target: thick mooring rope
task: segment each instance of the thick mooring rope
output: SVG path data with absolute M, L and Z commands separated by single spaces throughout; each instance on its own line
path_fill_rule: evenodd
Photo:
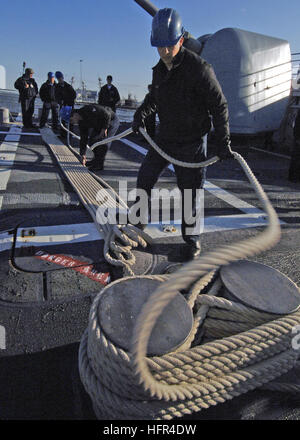
M 241 165 L 254 189 L 268 217 L 269 223 L 266 229 L 255 237 L 225 246 L 200 256 L 170 276 L 151 276 L 162 283 L 144 306 L 135 326 L 131 352 L 127 352 L 113 344 L 102 331 L 98 308 L 102 292 L 96 298 L 91 309 L 88 329 L 84 332 L 79 351 L 79 368 L 82 381 L 93 402 L 95 412 L 98 418 L 113 419 L 172 419 L 221 403 L 241 394 L 267 384 L 276 389 L 281 386 L 270 382 L 296 366 L 298 352 L 291 346 L 292 328 L 300 324 L 300 311 L 284 316 L 261 313 L 243 305 L 218 297 L 221 281 L 217 278 L 208 293 L 202 294 L 203 290 L 220 266 L 255 255 L 272 247 L 280 240 L 280 228 L 277 215 L 260 185 L 243 158 L 238 153 L 233 153 L 235 158 Z M 191 291 L 187 300 L 194 313 L 194 325 L 189 339 L 175 351 L 162 356 L 146 357 L 147 347 L 151 332 L 160 314 L 180 290 L 190 287 Z M 159 147 L 141 130 L 146 139 L 159 152 Z M 167 161 L 177 163 L 167 156 Z
M 101 234 L 104 236 L 104 247 L 103 254 L 106 260 L 109 264 L 123 268 L 125 275 L 133 276 L 134 272 L 131 269 L 135 262 L 135 256 L 131 249 L 140 246 L 145 248 L 147 244 L 141 234 L 139 229 L 132 225 L 122 225 L 112 224 L 108 222 L 105 212 L 108 208 L 114 211 L 120 211 L 128 208 L 126 204 L 117 196 L 114 190 L 110 187 L 100 178 L 95 178 L 81 163 L 72 151 L 68 147 L 57 142 L 57 138 L 49 129 L 45 128 L 40 130 L 44 140 L 46 141 L 57 160 L 60 167 L 76 192 L 84 207 L 88 210 Z
M 300 312 L 271 321 L 275 316 L 266 317 L 266 324 L 260 324 L 263 318 L 259 317 L 256 323 L 251 320 L 240 323 L 240 331 L 234 327 L 226 315 L 220 321 L 224 328 L 218 329 L 215 325 L 215 318 L 209 315 L 217 311 L 220 316 L 223 311 L 216 296 L 199 295 L 198 306 L 201 305 L 195 318 L 205 323 L 204 331 L 211 339 L 210 328 L 214 333 L 212 342 L 203 342 L 190 348 L 184 347 L 166 355 L 147 358 L 146 361 L 153 380 L 160 384 L 161 392 L 151 393 L 135 372 L 135 359 L 133 355 L 115 346 L 102 331 L 98 316 L 99 295 L 96 299 L 91 310 L 89 326 L 82 339 L 79 354 L 80 375 L 86 389 L 92 398 L 95 412 L 98 418 L 111 419 L 169 419 L 205 409 L 259 387 L 275 379 L 295 366 L 298 353 L 291 348 L 291 329 L 300 322 Z M 251 314 L 253 310 L 245 308 L 244 315 Z M 168 397 L 165 393 L 164 387 L 168 388 Z M 236 305 L 232 303 L 233 310 Z

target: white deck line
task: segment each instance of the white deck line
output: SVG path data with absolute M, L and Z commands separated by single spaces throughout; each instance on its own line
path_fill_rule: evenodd
M 4 140 L 0 146 L 0 190 L 5 192 L 9 180 L 12 169 L 12 166 L 14 162 L 18 145 L 20 138 L 21 127 L 12 126 Z M 3 195 L 0 195 L 0 210 L 2 209 L 3 199 Z M 9 143 L 4 141 L 7 139 Z
M 29 133 L 21 132 L 21 136 L 41 136 L 41 134 L 39 133 Z M 7 134 L 9 137 L 10 139 L 11 135 L 9 133 L 9 131 L 0 131 L 0 134 Z M 20 128 L 21 130 L 21 127 Z
M 103 240 L 103 237 L 93 222 L 83 223 L 62 225 L 46 226 L 29 226 L 25 228 L 18 228 L 18 231 L 16 241 L 16 248 L 31 246 L 48 246 L 67 243 L 74 243 Z M 14 236 L 6 231 L 0 234 L 0 252 L 11 249 L 14 240 Z M 23 230 L 32 230 L 34 229 L 37 236 L 31 237 L 22 237 L 21 235 Z
M 13 241 L 13 235 L 8 233 L 9 232 L 4 232 L 0 234 L 0 252 L 11 249 Z
M 254 214 L 259 215 L 265 218 L 265 213 L 259 209 L 248 203 L 239 198 L 233 194 L 227 191 L 208 181 L 205 181 L 204 189 L 208 191 L 217 197 L 221 199 L 227 203 L 238 209 L 246 214 Z
M 255 147 L 249 147 L 252 149 L 256 151 L 263 152 L 263 153 L 271 155 L 282 158 L 289 160 L 291 159 L 291 156 L 283 155 L 284 154 L 277 153 L 262 149 Z
M 216 232 L 220 232 L 241 229 L 246 229 L 256 227 L 266 227 L 266 221 L 262 217 L 255 214 L 241 214 L 239 215 L 213 216 L 204 218 L 204 229 L 202 234 Z M 149 224 L 145 229 L 146 234 L 147 233 L 154 239 L 173 236 L 177 237 L 181 236 L 181 222 L 177 220 L 170 223 L 176 227 L 176 232 L 170 233 L 166 233 L 162 231 L 162 226 L 160 225 Z
M 35 206 L 40 205 L 57 205 L 61 204 L 79 206 L 79 201 L 77 195 L 74 193 L 70 194 L 65 192 L 59 194 L 53 193 L 19 193 L 21 194 L 14 193 L 6 193 L 3 197 L 5 200 L 5 206 L 27 204 L 31 204 Z M 1 160 L 1 154 L 0 157 L 0 168 L 3 163 Z M 6 165 L 9 163 L 5 163 Z
M 120 142 L 122 142 L 127 145 L 131 147 L 137 151 L 143 154 L 144 155 L 146 155 L 148 150 L 142 147 L 127 139 L 120 139 Z
M 44 226 L 18 228 L 16 243 L 17 248 L 22 246 L 45 245 L 43 246 L 66 243 L 75 243 L 99 240 L 103 240 L 103 236 L 99 231 L 94 223 L 90 222 L 88 223 L 83 223 L 62 225 Z M 23 230 L 27 231 L 34 228 L 36 235 L 33 237 L 22 237 L 21 235 Z

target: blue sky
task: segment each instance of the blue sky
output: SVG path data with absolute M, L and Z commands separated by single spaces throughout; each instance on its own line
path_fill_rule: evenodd
M 98 75 L 104 80 L 108 74 L 112 74 L 115 84 L 119 89 L 121 96 L 127 97 L 129 91 L 141 101 L 147 91 L 147 85 L 151 80 L 151 67 L 156 64 L 158 57 L 156 49 L 151 47 L 149 39 L 152 18 L 132 0 L 31 0 L 27 2 L 21 0 L 1 1 L 0 34 L 1 47 L 0 56 L 0 64 L 5 66 L 7 75 L 7 88 L 13 88 L 14 81 L 21 73 L 23 60 L 36 71 L 35 76 L 39 86 L 46 80 L 47 71 L 63 70 L 67 82 L 74 75 L 75 87 L 79 87 L 80 73 L 80 59 L 83 59 L 82 66 L 83 78 L 88 88 L 96 90 Z M 225 27 L 235 27 L 289 40 L 292 52 L 300 52 L 299 0 L 209 0 L 151 0 L 158 8 L 173 7 L 181 14 L 185 28 L 196 37 L 209 33 L 213 33 Z

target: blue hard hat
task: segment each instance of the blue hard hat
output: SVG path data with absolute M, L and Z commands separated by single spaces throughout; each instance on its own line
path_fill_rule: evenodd
M 64 76 L 62 72 L 58 71 L 56 71 L 55 74 L 55 76 L 57 80 L 61 78 L 64 78 Z
M 176 10 L 169 8 L 165 8 L 159 10 L 154 17 L 152 22 L 151 45 L 155 47 L 167 47 L 176 45 L 179 40 L 183 35 L 185 31 L 182 25 L 182 21 L 180 16 Z
M 49 80 L 50 78 L 54 78 L 54 73 L 52 72 L 48 72 L 48 76 Z
M 65 121 L 68 122 L 69 122 L 72 110 L 72 107 L 70 106 L 63 106 L 60 111 L 60 118 Z

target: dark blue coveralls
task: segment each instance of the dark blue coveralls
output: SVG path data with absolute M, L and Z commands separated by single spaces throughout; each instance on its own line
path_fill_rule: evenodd
M 212 118 L 219 150 L 229 149 L 230 141 L 228 115 L 228 106 L 220 85 L 211 66 L 199 56 L 181 46 L 179 53 L 174 57 L 172 70 L 168 70 L 161 59 L 153 69 L 153 79 L 150 93 L 146 95 L 144 102 L 135 112 L 133 127 L 141 126 L 150 114 L 157 111 L 160 122 L 157 143 L 167 154 L 181 161 L 196 163 L 204 161 L 207 156 L 207 135 L 211 128 L 211 120 Z M 150 197 L 151 191 L 163 170 L 169 163 L 151 148 L 144 160 L 139 171 L 137 182 L 137 187 L 145 190 Z M 192 189 L 192 215 L 195 216 L 197 190 L 203 188 L 206 172 L 205 168 L 186 168 L 178 166 L 174 166 L 178 186 L 182 194 L 182 204 L 184 208 L 184 189 Z M 193 225 L 186 225 L 185 218 L 182 212 L 182 236 L 185 241 L 192 246 L 200 240 L 200 232 L 187 233 L 187 227 L 192 228 Z

